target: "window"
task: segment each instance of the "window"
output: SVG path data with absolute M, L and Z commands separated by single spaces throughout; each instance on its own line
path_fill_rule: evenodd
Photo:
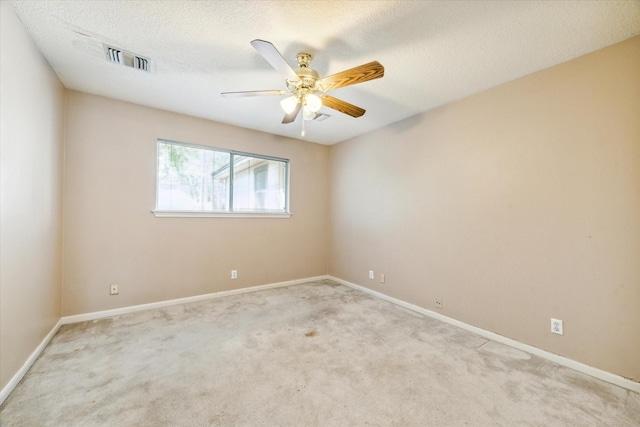
M 270 157 L 162 140 L 158 140 L 157 187 L 156 212 L 233 213 L 264 214 L 287 214 L 289 209 L 288 204 L 288 160 Z

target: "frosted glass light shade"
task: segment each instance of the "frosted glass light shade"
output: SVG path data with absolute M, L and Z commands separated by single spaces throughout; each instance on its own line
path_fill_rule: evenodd
M 293 112 L 298 102 L 297 98 L 294 96 L 289 96 L 291 97 L 284 98 L 280 103 L 281 107 L 286 114 L 289 114 Z
M 319 111 L 322 106 L 322 102 L 320 98 L 317 96 L 313 94 L 309 94 L 305 96 L 306 106 L 310 111 L 315 112 Z

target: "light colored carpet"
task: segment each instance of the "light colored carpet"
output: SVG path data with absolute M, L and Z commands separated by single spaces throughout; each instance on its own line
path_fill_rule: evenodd
M 343 286 L 323 281 L 232 296 L 83 323 L 63 326 L 0 410 L 0 423 L 4 426 L 205 426 L 209 425 L 252 426 L 640 426 L 640 395 L 415 313 Z

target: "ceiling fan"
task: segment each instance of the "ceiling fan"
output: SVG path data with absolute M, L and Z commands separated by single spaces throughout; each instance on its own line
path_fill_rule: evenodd
M 304 120 L 327 118 L 327 115 L 318 113 L 323 105 L 356 118 L 364 115 L 365 110 L 352 104 L 326 94 L 325 92 L 343 87 L 368 81 L 383 77 L 385 68 L 378 62 L 374 61 L 322 78 L 317 71 L 309 67 L 313 55 L 306 52 L 301 52 L 297 54 L 298 67 L 294 69 L 290 66 L 273 44 L 267 41 L 258 39 L 251 41 L 251 45 L 260 53 L 273 68 L 284 76 L 287 90 L 267 90 L 220 93 L 225 97 L 243 97 L 268 95 L 287 96 L 280 103 L 285 113 L 282 124 L 293 123 L 302 109 L 304 127 Z

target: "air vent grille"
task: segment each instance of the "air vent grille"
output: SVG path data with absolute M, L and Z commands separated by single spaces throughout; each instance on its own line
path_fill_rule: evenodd
M 145 58 L 137 56 L 134 56 L 134 62 L 133 60 L 134 68 L 139 69 L 145 71 L 150 71 L 149 68 L 149 60 Z
M 105 45 L 104 48 L 107 60 L 114 63 L 124 65 L 128 67 L 141 70 L 147 72 L 151 72 L 151 61 L 147 58 L 123 50 L 112 46 Z
M 124 58 L 123 53 L 121 50 L 115 49 L 116 48 L 106 46 L 106 50 L 108 59 L 112 62 L 118 63 L 120 64 L 124 64 Z

